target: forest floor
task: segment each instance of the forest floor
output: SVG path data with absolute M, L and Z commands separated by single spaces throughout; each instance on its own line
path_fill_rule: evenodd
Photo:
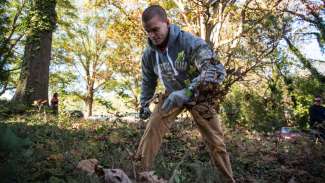
M 64 116 L 56 117 L 49 117 L 45 121 L 42 115 L 15 115 L 0 121 L 0 172 L 1 182 L 38 182 L 61 183 L 100 182 L 96 177 L 87 175 L 76 170 L 76 166 L 80 160 L 94 158 L 98 159 L 103 167 L 123 169 L 132 179 L 133 175 L 134 164 L 131 160 L 144 129 L 144 123 L 130 123 L 120 120 L 100 122 L 70 119 Z M 251 132 L 244 129 L 231 129 L 225 128 L 225 138 L 233 169 L 236 182 L 242 183 L 246 182 L 299 183 L 325 183 L 325 144 L 313 141 L 306 137 L 301 137 L 294 140 L 280 140 L 273 134 L 263 135 L 256 132 Z M 154 169 L 157 175 L 167 180 L 174 174 L 173 181 L 177 183 L 206 183 L 221 182 L 214 168 L 211 164 L 208 152 L 192 120 L 188 118 L 177 119 L 170 132 L 165 137 L 161 148 L 156 160 Z

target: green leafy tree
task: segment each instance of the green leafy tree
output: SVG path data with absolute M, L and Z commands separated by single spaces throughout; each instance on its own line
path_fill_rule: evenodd
M 51 58 L 52 34 L 55 29 L 56 25 L 56 13 L 55 9 L 56 5 L 56 0 L 35 0 L 31 1 L 28 1 L 30 7 L 30 11 L 28 17 L 28 23 L 26 35 L 26 40 L 23 61 L 19 81 L 13 101 L 19 101 L 27 104 L 31 104 L 35 100 L 40 100 L 38 99 L 47 100 L 48 98 L 49 67 Z
M 109 56 L 112 50 L 112 46 L 108 36 L 107 35 L 108 21 L 106 21 L 105 17 L 100 16 L 98 13 L 94 15 L 87 15 L 80 20 L 76 19 L 72 25 L 68 30 L 64 30 L 64 33 L 58 36 L 55 43 L 55 53 L 57 60 L 66 66 L 62 72 L 69 73 L 67 76 L 75 85 L 75 87 L 67 91 L 69 93 L 77 96 L 84 101 L 87 108 L 87 116 L 91 116 L 92 114 L 94 98 L 96 93 L 100 91 L 111 78 L 113 73 L 110 64 Z
M 27 26 L 27 16 L 29 12 L 29 7 L 27 1 L 23 0 L 14 0 L 12 1 L 1 1 L 0 4 L 0 95 L 4 94 L 8 90 L 15 88 L 15 83 L 17 75 L 17 70 L 20 69 L 19 64 L 21 61 L 21 49 L 26 32 Z
M 114 88 L 111 83 L 105 86 L 107 91 L 114 90 L 128 106 L 133 109 L 137 109 L 139 105 L 140 81 L 141 80 L 140 65 L 141 55 L 143 50 L 146 45 L 146 37 L 142 27 L 142 24 L 140 18 L 143 8 L 140 4 L 146 2 L 132 1 L 134 2 L 124 1 L 126 0 L 120 1 L 112 0 L 114 1 L 88 1 L 88 7 L 97 8 L 105 12 L 111 12 L 108 16 L 111 22 L 108 28 L 107 36 L 109 37 L 111 42 L 115 45 L 109 58 L 111 60 L 110 65 L 117 77 L 115 77 Z M 126 8 L 131 5 L 135 8 Z

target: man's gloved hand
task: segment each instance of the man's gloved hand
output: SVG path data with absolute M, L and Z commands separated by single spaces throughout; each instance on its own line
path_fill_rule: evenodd
M 145 107 L 141 107 L 140 110 L 139 115 L 140 119 L 143 119 L 144 120 L 149 118 L 151 114 L 151 112 L 148 106 L 143 106 Z
M 172 108 L 177 107 L 181 107 L 185 104 L 191 101 L 192 93 L 189 89 L 185 88 L 185 89 L 175 91 L 170 94 L 164 102 L 162 106 L 162 110 L 166 112 L 169 112 Z
M 196 89 L 200 92 L 203 93 L 212 94 L 210 95 L 215 95 L 218 90 L 219 85 L 225 78 L 225 74 L 224 69 L 222 65 L 209 65 L 206 69 L 201 72 L 201 74 L 197 77 L 196 81 L 194 79 L 193 81 L 196 82 Z

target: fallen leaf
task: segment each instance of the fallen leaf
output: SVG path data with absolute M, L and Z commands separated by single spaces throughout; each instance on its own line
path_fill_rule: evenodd
M 108 139 L 109 139 L 111 143 L 116 144 L 121 143 L 125 141 L 124 136 L 123 138 L 119 132 L 113 132 L 109 134 Z
M 63 161 L 64 160 L 64 156 L 61 154 L 54 154 L 50 155 L 47 159 L 48 160 L 59 161 Z
M 77 168 L 77 169 L 87 172 L 89 174 L 93 174 L 95 172 L 95 168 L 98 164 L 100 162 L 96 159 L 86 159 L 88 160 L 83 160 L 78 163 Z

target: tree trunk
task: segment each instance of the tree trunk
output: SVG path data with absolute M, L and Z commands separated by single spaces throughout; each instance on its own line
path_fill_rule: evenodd
M 86 117 L 88 117 L 92 115 L 93 113 L 93 99 L 91 98 L 87 98 L 86 101 L 86 109 L 87 109 L 86 113 Z
M 28 36 L 26 42 L 22 67 L 19 81 L 16 92 L 14 96 L 13 100 L 22 102 L 26 104 L 31 104 L 35 100 L 48 100 L 49 71 L 49 67 L 50 63 L 51 55 L 52 33 L 55 27 L 56 22 L 54 17 L 56 16 L 55 12 L 56 0 L 47 1 L 35 0 L 33 4 L 35 11 L 39 12 L 39 16 L 47 16 L 51 26 L 45 28 L 43 27 L 36 28 L 30 27 L 34 32 Z M 45 11 L 44 8 L 48 8 Z
M 86 106 L 87 110 L 86 113 L 86 117 L 92 116 L 92 112 L 93 98 L 87 98 L 86 101 Z
M 85 100 L 87 110 L 86 115 L 88 117 L 92 115 L 93 98 L 94 95 L 94 91 L 93 87 L 94 85 L 95 84 L 92 83 L 88 84 L 87 88 L 87 92 L 86 101 Z

